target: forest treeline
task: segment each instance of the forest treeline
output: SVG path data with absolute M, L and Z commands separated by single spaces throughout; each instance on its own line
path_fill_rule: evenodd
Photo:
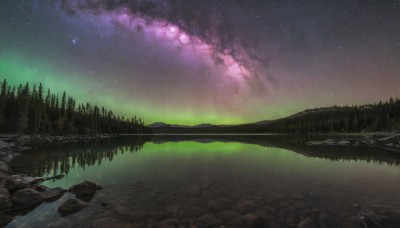
M 29 83 L 17 86 L 8 84 L 6 79 L 1 82 L 0 93 L 0 133 L 17 133 L 36 134 L 40 133 L 65 134 L 71 133 L 78 134 L 101 134 L 148 133 L 149 129 L 140 118 L 135 117 L 131 118 L 127 118 L 115 114 L 110 110 L 89 103 L 83 104 L 77 104 L 75 99 L 67 95 L 65 91 L 60 97 L 48 89 L 45 92 L 41 82 L 37 87 L 36 83 L 31 86 Z
M 308 110 L 286 118 L 279 119 L 253 129 L 251 131 L 258 132 L 306 133 L 351 132 L 365 132 L 388 131 L 396 131 L 400 130 L 400 99 L 396 98 L 397 99 L 390 98 L 388 101 L 365 105 L 343 106 L 342 107 L 336 106 Z

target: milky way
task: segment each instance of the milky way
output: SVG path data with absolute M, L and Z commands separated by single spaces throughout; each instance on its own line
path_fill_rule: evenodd
M 399 1 L 386 1 L 382 3 L 347 1 L 324 2 L 318 1 L 270 1 L 152 0 L 98 0 L 18 1 L 4 0 L 0 9 L 0 75 L 8 78 L 15 83 L 42 81 L 47 86 L 60 93 L 65 90 L 82 102 L 90 102 L 106 106 L 123 115 L 139 115 L 148 122 L 161 121 L 173 123 L 195 124 L 209 122 L 222 124 L 247 122 L 283 117 L 308 108 L 338 104 L 355 104 L 376 101 L 400 94 L 400 30 Z

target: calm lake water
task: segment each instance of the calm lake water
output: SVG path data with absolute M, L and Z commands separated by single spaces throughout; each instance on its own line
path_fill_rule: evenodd
M 37 176 L 51 176 L 65 172 L 66 178 L 43 182 L 46 186 L 68 188 L 87 179 L 104 187 L 98 191 L 88 207 L 73 215 L 62 217 L 57 213 L 58 206 L 73 195 L 68 193 L 55 202 L 42 204 L 24 216 L 19 216 L 6 227 L 189 227 L 193 225 L 200 227 L 275 227 L 360 227 L 359 219 L 363 217 L 366 225 L 380 224 L 386 227 L 399 227 L 400 217 L 400 156 L 374 148 L 358 147 L 307 146 L 305 142 L 311 138 L 300 138 L 293 136 L 155 136 L 147 138 L 129 137 L 103 140 L 98 142 L 72 144 L 55 147 L 35 148 L 16 158 L 11 164 L 11 168 L 16 172 Z

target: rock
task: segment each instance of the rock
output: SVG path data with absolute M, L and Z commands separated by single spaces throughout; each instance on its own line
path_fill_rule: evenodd
M 214 227 L 222 224 L 222 220 L 219 219 L 214 216 L 215 215 L 209 214 L 205 214 L 207 215 L 204 215 L 198 219 L 197 218 L 196 223 L 201 227 Z
M 0 172 L 9 173 L 10 172 L 10 168 L 9 167 L 5 162 L 1 161 L 0 162 Z
M 246 201 L 241 201 L 236 204 L 235 204 L 233 208 L 240 213 L 247 213 L 252 211 L 258 206 L 253 201 L 249 200 L 244 200 Z
M 250 213 L 251 214 L 247 214 L 241 217 L 240 220 L 241 225 L 245 227 L 251 227 L 255 221 L 259 219 L 257 215 Z
M 165 210 L 169 213 L 173 214 L 177 214 L 180 209 L 181 209 L 179 205 L 173 204 L 171 204 L 167 206 Z
M 211 200 L 207 202 L 207 207 L 208 207 L 214 210 L 218 211 L 226 209 L 230 208 L 229 207 L 233 202 L 233 201 L 227 198 L 220 198 L 216 200 Z
M 189 186 L 189 192 L 192 196 L 197 197 L 201 196 L 202 192 L 201 190 L 201 186 L 197 184 L 191 184 L 193 185 Z
M 47 180 L 60 179 L 66 176 L 64 175 L 66 174 L 59 174 L 61 175 L 56 175 L 51 177 L 47 177 L 43 179 Z
M 13 208 L 17 210 L 29 208 L 42 202 L 42 194 L 39 192 L 35 190 L 31 189 L 22 189 L 24 190 L 20 190 L 15 193 L 12 200 Z
M 119 204 L 111 204 L 111 209 L 112 207 L 113 211 L 123 216 L 125 216 L 131 219 L 136 220 L 140 220 L 146 218 L 148 214 L 147 212 L 139 209 L 133 209 L 133 210 L 129 208 Z
M 185 212 L 185 216 L 189 218 L 197 218 L 204 214 L 205 214 L 205 210 L 199 207 L 196 206 L 191 208 Z
M 237 217 L 238 219 L 239 215 L 236 211 L 230 210 L 226 211 L 222 211 L 218 213 L 217 212 L 217 217 L 223 220 L 224 221 L 234 221 Z
M 101 186 L 94 183 L 87 181 L 82 182 L 82 183 L 72 186 L 68 191 L 76 195 L 77 198 L 85 201 L 88 202 L 92 199 L 98 189 L 101 189 Z
M 332 217 L 327 214 L 323 212 L 318 215 L 317 220 L 320 224 L 323 224 L 328 226 L 332 226 L 334 224 L 334 220 L 333 217 Z
M 88 206 L 88 203 L 85 202 L 79 199 L 69 199 L 63 203 L 59 206 L 58 211 L 59 212 L 61 216 L 66 216 L 77 212 Z
M 357 217 L 360 223 L 365 227 L 396 227 L 396 225 L 400 224 L 400 210 L 387 207 L 368 206 L 363 208 L 362 209 L 358 214 Z
M 39 177 L 24 177 L 17 175 L 11 175 L 6 178 L 6 187 L 10 190 L 16 190 L 30 187 L 44 180 L 43 178 Z
M 293 199 L 298 200 L 304 200 L 305 199 L 304 195 L 303 195 L 300 193 L 293 193 L 290 195 Z
M 0 180 L 1 182 L 6 179 L 8 179 L 6 178 L 10 175 L 9 174 L 2 172 L 0 172 Z
M 8 198 L 10 198 L 10 195 L 8 190 L 2 187 L 0 187 L 0 196 L 4 196 Z
M 290 227 L 296 227 L 297 222 L 295 218 L 291 217 L 292 218 L 288 218 L 286 221 L 286 225 Z
M 159 221 L 165 219 L 169 217 L 169 214 L 163 211 L 154 211 L 150 213 L 150 216 L 155 219 Z
M 314 221 L 312 219 L 308 218 L 306 219 L 305 219 L 299 222 L 297 226 L 299 228 L 316 228 L 318 227 Z
M 266 211 L 261 210 L 257 210 L 254 214 L 258 216 L 258 217 L 263 219 L 266 220 L 271 220 L 275 217 L 273 216 L 269 213 Z
M 303 211 L 307 210 L 307 207 L 305 203 L 301 201 L 296 201 L 293 206 L 298 210 Z
M 32 189 L 33 189 L 40 192 L 44 192 L 50 189 L 46 186 L 42 185 L 35 185 L 37 186 L 33 186 Z
M 337 143 L 342 146 L 350 145 L 352 143 L 348 140 L 342 140 Z
M 11 203 L 9 197 L 7 197 L 4 195 L 0 195 L 0 210 L 3 210 L 11 208 Z
M 166 219 L 160 222 L 160 223 L 158 227 L 163 227 L 168 228 L 170 227 L 174 228 L 180 224 L 180 221 L 178 219 L 174 218 L 169 218 L 171 219 Z
M 58 199 L 62 196 L 63 196 L 66 191 L 67 190 L 57 187 L 56 188 L 50 189 L 46 191 L 42 192 L 42 196 L 43 200 L 48 201 L 54 201 Z
M 101 228 L 119 227 L 124 228 L 131 228 L 135 227 L 135 226 L 127 221 L 116 218 L 110 217 L 103 217 L 105 218 L 100 218 L 95 221 L 94 222 L 92 227 Z

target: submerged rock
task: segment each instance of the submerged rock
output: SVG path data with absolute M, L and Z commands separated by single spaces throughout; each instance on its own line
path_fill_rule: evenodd
M 227 210 L 229 211 L 222 211 L 218 213 L 217 212 L 217 217 L 223 220 L 224 221 L 232 221 L 239 217 L 239 214 L 236 212 L 232 210 Z
M 188 187 L 189 188 L 189 192 L 193 197 L 197 197 L 201 196 L 202 192 L 201 187 L 199 184 L 193 184 Z
M 101 186 L 89 181 L 85 181 L 81 183 L 73 186 L 68 190 L 68 191 L 76 195 L 77 198 L 85 201 L 88 202 L 92 199 L 98 189 L 101 189 Z
M 131 227 L 135 227 L 130 222 L 116 218 L 110 217 L 104 217 L 106 218 L 101 218 L 96 220 L 93 224 L 93 227 L 100 228 L 119 227 L 125 227 L 123 228 Z
M 59 212 L 61 216 L 66 216 L 77 212 L 88 206 L 88 203 L 85 202 L 79 199 L 69 199 L 63 203 L 59 206 L 58 211 Z
M 234 205 L 234 209 L 240 213 L 245 213 L 253 211 L 257 206 L 257 204 L 250 200 L 244 200 L 246 201 L 241 201 Z
M 219 211 L 224 209 L 228 209 L 233 202 L 233 201 L 227 198 L 220 198 L 216 200 L 209 200 L 207 203 L 207 207 L 208 207 L 214 210 Z
M 297 226 L 299 228 L 315 228 L 319 227 L 317 225 L 312 219 L 308 218 L 306 219 L 305 219 L 299 222 Z
M 222 220 L 219 219 L 214 216 L 215 215 L 210 214 L 206 214 L 199 218 L 196 223 L 201 227 L 214 227 L 222 224 L 223 223 Z

